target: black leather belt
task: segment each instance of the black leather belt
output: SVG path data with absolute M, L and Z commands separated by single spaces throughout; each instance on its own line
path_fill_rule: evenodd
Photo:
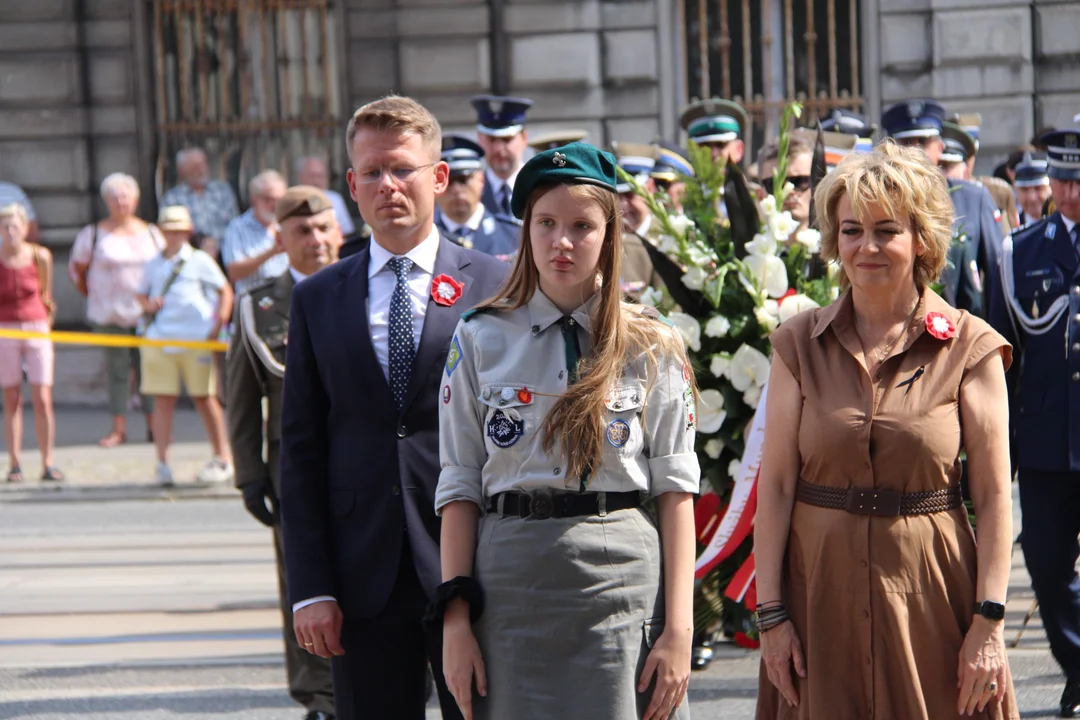
M 504 516 L 541 519 L 597 515 L 604 515 L 610 512 L 637 507 L 642 503 L 642 495 L 639 491 L 621 492 L 588 492 L 584 493 L 540 490 L 530 493 L 511 491 L 496 494 L 490 498 L 488 508 L 490 512 Z
M 856 514 L 892 517 L 931 514 L 948 511 L 961 506 L 963 502 L 960 485 L 956 484 L 939 490 L 907 493 L 891 490 L 868 488 L 832 488 L 818 485 L 799 480 L 796 489 L 796 499 L 801 502 L 819 507 L 844 510 Z

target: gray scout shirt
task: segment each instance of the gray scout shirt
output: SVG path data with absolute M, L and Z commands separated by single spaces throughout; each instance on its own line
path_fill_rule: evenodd
M 579 490 L 581 478 L 565 476 L 566 457 L 557 446 L 551 455 L 543 452 L 541 424 L 567 386 L 566 345 L 558 322 L 564 314 L 538 289 L 528 304 L 513 311 L 494 310 L 465 316 L 458 324 L 444 368 L 440 410 L 440 436 L 441 472 L 435 498 L 436 513 L 449 503 L 462 500 L 474 501 L 484 513 L 489 497 L 508 490 L 532 491 L 540 489 Z M 587 491 L 619 492 L 638 490 L 654 496 L 669 492 L 699 492 L 700 470 L 694 450 L 696 417 L 688 365 L 684 356 L 671 357 L 655 352 L 659 368 L 649 371 L 645 353 L 630 362 L 608 397 L 603 462 L 590 476 Z M 591 346 L 591 312 L 600 298 L 596 296 L 572 313 L 583 357 Z

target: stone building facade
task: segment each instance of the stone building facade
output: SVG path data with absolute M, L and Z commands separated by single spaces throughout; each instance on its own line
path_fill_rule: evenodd
M 329 67 L 327 96 L 342 127 L 350 109 L 392 91 L 412 95 L 434 110 L 448 129 L 467 130 L 474 124 L 468 97 L 483 92 L 525 95 L 537 101 L 530 118 L 533 130 L 572 126 L 589 129 L 591 141 L 677 139 L 677 109 L 701 89 L 693 88 L 687 54 L 694 43 L 695 0 L 304 0 L 326 16 L 329 35 L 304 51 Z M 0 17 L 0 177 L 25 187 L 36 207 L 44 235 L 62 267 L 77 229 L 103 212 L 96 190 L 103 176 L 118 170 L 135 175 L 143 187 L 143 215 L 149 217 L 168 177 L 173 145 L 181 143 L 162 129 L 159 13 L 164 3 L 175 10 L 176 0 L 5 0 Z M 951 110 L 981 112 L 984 120 L 982 172 L 1041 126 L 1065 126 L 1080 109 L 1080 0 L 865 0 L 859 3 L 859 71 L 863 109 L 876 118 L 885 104 L 915 96 L 935 96 Z M 58 401 L 97 396 L 96 368 L 86 351 L 67 349 L 61 353 Z M 61 272 L 56 282 L 61 326 L 79 325 L 83 303 Z M 243 175 L 257 171 L 261 158 L 250 154 L 235 161 L 231 178 L 243 193 Z M 284 12 L 280 0 L 244 0 L 243 6 L 269 14 Z M 336 171 L 344 169 L 344 145 L 332 136 L 326 145 Z M 224 4 L 204 0 L 180 5 L 208 8 Z M 770 4 L 779 17 L 782 0 L 758 0 Z

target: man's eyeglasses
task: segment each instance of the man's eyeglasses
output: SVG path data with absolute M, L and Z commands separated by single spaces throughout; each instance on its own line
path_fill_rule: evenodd
M 810 189 L 811 185 L 811 178 L 806 174 L 801 176 L 788 176 L 784 182 L 789 182 L 794 186 L 794 190 L 798 192 L 804 192 Z M 766 193 L 772 194 L 774 190 L 774 178 L 770 176 L 762 180 L 761 184 Z
M 438 163 L 434 162 L 418 167 L 401 166 L 388 168 L 371 168 L 360 171 L 354 170 L 355 181 L 359 184 L 364 185 L 377 183 L 381 180 L 384 173 L 388 173 L 397 183 L 406 184 L 414 180 L 421 171 Z

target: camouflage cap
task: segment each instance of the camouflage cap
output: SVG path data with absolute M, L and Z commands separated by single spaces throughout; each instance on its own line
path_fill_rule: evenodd
M 283 196 L 275 204 L 275 220 L 279 223 L 291 217 L 306 217 L 318 214 L 327 210 L 332 210 L 333 206 L 328 196 L 321 190 L 313 186 L 305 185 L 297 185 L 289 188 Z

